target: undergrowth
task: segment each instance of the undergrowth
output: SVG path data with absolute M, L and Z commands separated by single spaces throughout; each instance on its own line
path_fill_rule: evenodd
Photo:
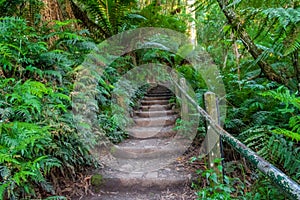
M 54 32 L 41 32 L 27 25 L 26 20 L 15 17 L 6 17 L 0 19 L 0 50 L 1 54 L 0 61 L 1 68 L 0 73 L 0 180 L 0 196 L 5 199 L 38 198 L 57 195 L 57 191 L 61 190 L 63 181 L 72 182 L 85 168 L 98 165 L 89 153 L 89 147 L 85 146 L 76 133 L 76 129 L 70 110 L 71 106 L 70 91 L 72 87 L 72 67 L 83 61 L 83 55 L 93 48 L 89 39 L 81 35 L 85 32 L 76 32 L 71 33 L 67 26 L 71 21 L 54 24 Z M 47 41 L 51 37 L 57 38 L 51 47 Z

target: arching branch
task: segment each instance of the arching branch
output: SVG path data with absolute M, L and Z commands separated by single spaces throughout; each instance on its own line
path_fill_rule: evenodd
M 262 52 L 255 44 L 249 35 L 246 31 L 244 27 L 241 26 L 241 22 L 239 20 L 236 16 L 235 12 L 230 8 L 228 8 L 228 1 L 226 0 L 217 0 L 218 3 L 222 11 L 226 17 L 233 30 L 238 34 L 238 36 L 241 40 L 249 52 L 255 60 L 258 60 L 258 64 L 261 69 L 262 73 L 266 76 L 267 79 L 278 82 L 278 83 L 286 85 L 287 84 L 287 80 L 283 77 L 278 74 L 268 63 L 260 59 L 259 59 L 262 54 Z

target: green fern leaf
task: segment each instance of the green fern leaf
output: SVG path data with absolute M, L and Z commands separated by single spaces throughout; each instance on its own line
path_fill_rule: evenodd
M 281 135 L 285 135 L 287 137 L 291 139 L 299 142 L 300 140 L 300 134 L 295 132 L 280 128 L 276 129 L 271 131 L 273 132 L 273 133 Z

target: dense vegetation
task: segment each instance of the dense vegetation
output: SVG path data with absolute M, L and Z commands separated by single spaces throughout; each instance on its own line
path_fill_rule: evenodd
M 72 97 L 75 86 L 75 79 L 87 54 L 93 50 L 98 43 L 118 33 L 142 27 L 160 27 L 167 28 L 183 33 L 187 32 L 189 21 L 196 21 L 198 44 L 209 53 L 221 72 L 226 91 L 227 116 L 224 120 L 224 128 L 300 184 L 300 66 L 299 61 L 300 39 L 300 4 L 297 0 L 243 1 L 195 0 L 196 19 L 188 12 L 186 1 L 142 1 L 128 0 L 88 1 L 74 0 L 57 2 L 34 0 L 29 1 L 21 0 L 12 1 L 0 0 L 0 163 L 0 197 L 7 199 L 36 198 L 63 198 L 71 193 L 69 185 L 78 180 L 84 180 L 82 175 L 86 169 L 98 167 L 99 163 L 91 155 L 91 146 L 87 145 L 77 133 L 78 128 L 94 131 L 83 123 L 81 128 L 74 122 L 72 108 Z M 105 69 L 97 84 L 97 122 L 112 142 L 118 143 L 128 136 L 118 125 L 123 119 L 112 111 L 110 106 L 114 85 L 124 73 L 136 66 L 150 62 L 162 63 L 175 69 L 189 81 L 201 103 L 206 86 L 201 76 L 176 54 L 154 48 L 138 50 L 125 54 Z M 214 199 L 237 198 L 244 194 L 245 198 L 266 199 L 285 199 L 274 186 L 253 168 L 251 173 L 244 172 L 240 180 L 226 180 L 226 184 L 218 182 L 213 171 L 198 172 L 212 184 L 202 188 L 197 186 L 199 198 Z M 226 163 L 225 170 L 229 173 L 235 170 L 248 170 L 248 167 L 236 164 L 232 157 L 239 157 L 229 150 L 230 154 L 225 157 Z M 128 104 L 134 106 L 136 100 L 143 95 L 146 86 L 135 93 Z M 46 15 L 52 9 L 53 3 L 58 14 Z M 217 188 L 220 192 L 216 195 L 213 191 Z M 84 194 L 79 189 L 75 195 Z M 163 45 L 168 39 L 159 41 Z

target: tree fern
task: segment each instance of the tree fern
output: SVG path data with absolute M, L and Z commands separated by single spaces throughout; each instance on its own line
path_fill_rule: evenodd
M 104 38 L 109 37 L 119 32 L 119 29 L 122 24 L 121 22 L 123 21 L 125 16 L 129 10 L 130 6 L 136 2 L 132 0 L 121 1 L 123 0 L 96 0 L 86 1 L 78 0 L 76 1 L 72 0 L 73 9 L 76 17 L 82 20 L 87 25 L 91 32 L 97 34 L 97 32 Z

